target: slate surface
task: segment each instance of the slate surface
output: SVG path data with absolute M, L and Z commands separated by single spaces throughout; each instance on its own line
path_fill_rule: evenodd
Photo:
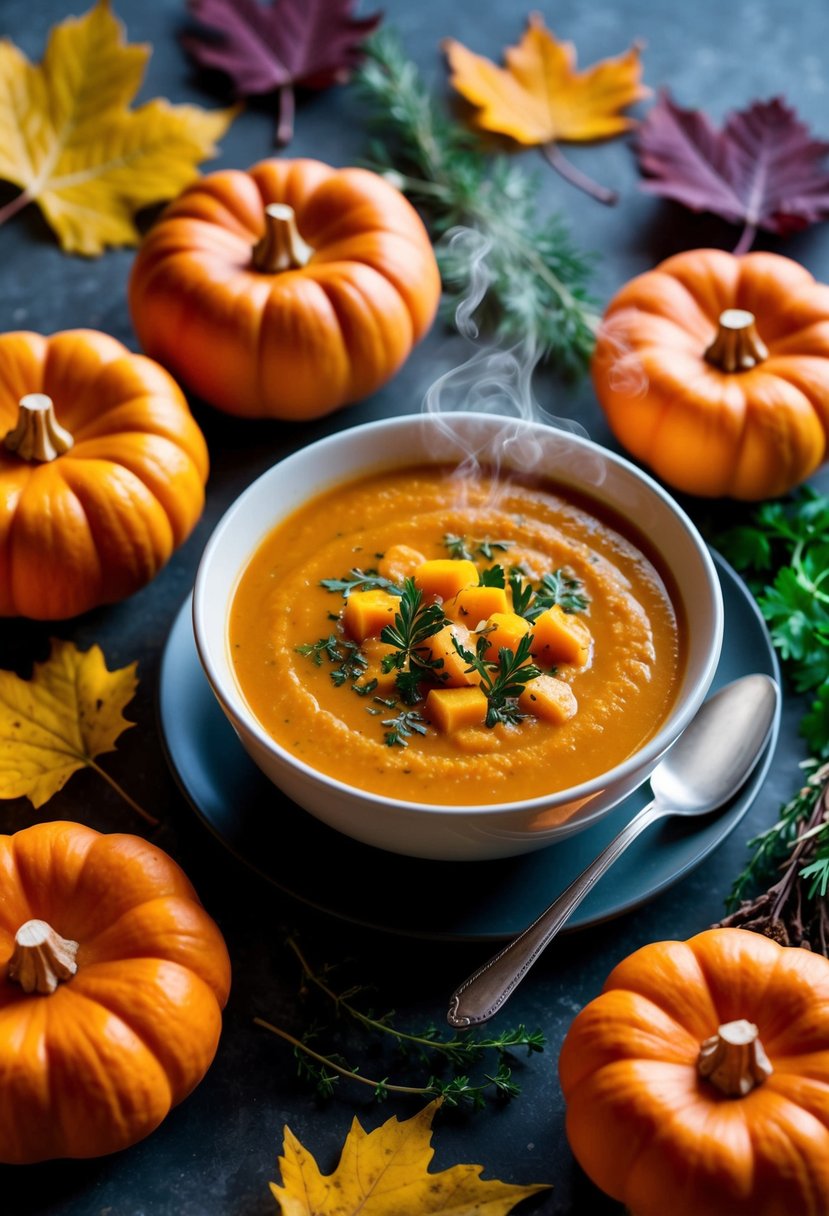
M 195 818 L 168 769 L 157 727 L 155 702 L 160 656 L 174 616 L 190 589 L 201 550 L 223 510 L 257 474 L 300 445 L 345 426 L 420 408 L 424 392 L 440 373 L 463 361 L 470 353 L 460 338 L 438 325 L 389 386 L 348 411 L 308 425 L 237 422 L 192 402 L 210 445 L 212 464 L 206 511 L 192 538 L 151 585 L 127 602 L 58 624 L 6 621 L 0 628 L 0 664 L 27 674 L 33 660 L 45 657 L 51 635 L 102 646 L 111 667 L 139 659 L 140 688 L 129 713 L 136 723 L 106 762 L 108 770 L 163 821 L 153 838 L 184 866 L 227 938 L 234 965 L 234 985 L 217 1060 L 202 1085 L 147 1141 L 109 1159 L 0 1169 L 0 1210 L 13 1216 L 261 1216 L 275 1211 L 269 1189 L 286 1122 L 326 1170 L 332 1169 L 355 1110 L 367 1128 L 416 1108 L 402 1099 L 376 1107 L 357 1086 L 344 1086 L 323 1106 L 298 1082 L 290 1048 L 251 1023 L 255 1014 L 298 1028 L 302 1023 L 297 970 L 283 937 L 293 931 L 316 962 L 353 958 L 355 974 L 378 985 L 377 1008 L 395 1007 L 410 1026 L 443 1019 L 447 993 L 490 952 L 479 943 L 424 943 L 346 926 L 279 895 L 226 853 Z M 647 940 L 687 937 L 720 917 L 724 895 L 744 862 L 746 838 L 769 823 L 796 786 L 803 750 L 795 732 L 803 704 L 789 694 L 773 770 L 746 820 L 709 861 L 657 900 L 611 923 L 562 938 L 551 948 L 495 1026 L 523 1022 L 546 1033 L 547 1052 L 515 1066 L 524 1094 L 509 1105 L 478 1113 L 440 1116 L 434 1169 L 469 1160 L 486 1164 L 486 1175 L 518 1183 L 547 1182 L 554 1188 L 524 1209 L 535 1216 L 622 1212 L 584 1178 L 568 1150 L 555 1062 L 571 1017 L 595 995 L 615 962 Z M 654 87 L 668 84 L 681 104 L 706 107 L 715 119 L 755 98 L 784 94 L 821 136 L 827 136 L 825 48 L 829 42 L 829 8 L 811 0 L 793 10 L 772 0 L 723 4 L 708 0 L 682 6 L 639 0 L 587 4 L 565 0 L 542 6 L 549 25 L 576 44 L 582 65 L 623 50 L 634 37 L 645 39 L 645 80 Z M 631 150 L 620 140 L 571 151 L 577 165 L 622 192 L 618 208 L 606 209 L 571 190 L 528 152 L 525 165 L 541 177 L 540 205 L 561 210 L 585 248 L 597 251 L 593 291 L 602 305 L 623 281 L 673 252 L 704 244 L 733 248 L 738 233 L 717 221 L 641 194 Z M 93 261 L 63 255 L 37 210 L 29 208 L 0 230 L 0 326 L 49 332 L 78 325 L 104 329 L 137 350 L 124 291 L 134 252 L 114 250 Z M 494 58 L 517 37 L 526 12 L 519 4 L 386 0 L 383 10 L 438 96 L 446 91 L 438 40 L 452 35 Z M 132 41 L 149 41 L 155 47 L 141 95 L 211 105 L 223 100 L 194 74 L 176 40 L 188 20 L 181 0 L 115 0 Z M 366 150 L 364 114 L 351 91 L 340 88 L 301 100 L 292 152 L 339 164 L 354 163 Z M 80 819 L 101 830 L 142 830 L 115 794 L 92 774 L 80 773 L 39 813 L 22 800 L 0 806 L 0 830 L 10 833 L 37 819 Z M 64 0 L 2 0 L 0 31 L 39 61 L 49 25 L 81 7 Z M 255 104 L 235 122 L 212 166 L 244 167 L 272 153 L 272 115 Z M 579 420 L 597 441 L 613 444 L 586 381 L 574 388 L 541 371 L 535 389 L 547 410 Z M 829 280 L 829 230 L 824 226 L 782 242 L 760 236 L 755 247 L 782 251 Z M 15 193 L 0 185 L 0 206 Z M 354 874 L 354 883 L 371 883 L 371 874 Z

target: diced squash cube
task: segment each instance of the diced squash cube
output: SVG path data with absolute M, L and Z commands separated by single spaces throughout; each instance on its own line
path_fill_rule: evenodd
M 522 712 L 560 725 L 575 715 L 578 709 L 578 702 L 569 684 L 550 675 L 540 675 L 528 683 L 518 697 L 518 706 Z
M 441 732 L 450 734 L 464 728 L 484 725 L 487 711 L 487 700 L 483 692 L 478 688 L 446 688 L 429 690 L 426 702 L 426 713 Z
M 425 560 L 424 555 L 412 547 L 402 544 L 395 544 L 388 547 L 383 556 L 378 562 L 378 573 L 383 577 L 395 583 L 402 584 L 405 579 L 413 576 L 414 572 Z
M 400 598 L 379 589 L 364 591 L 354 591 L 348 596 L 343 615 L 343 623 L 346 630 L 352 638 L 360 642 L 370 637 L 378 637 L 382 629 L 388 624 L 393 624 L 395 615 L 399 610 Z
M 493 662 L 497 662 L 499 649 L 506 648 L 515 651 L 524 635 L 529 631 L 530 625 L 524 618 L 517 614 L 508 612 L 500 613 L 491 614 L 487 622 L 487 628 L 491 630 L 487 635 L 489 645 L 486 654 L 487 659 Z
M 453 642 L 453 636 L 468 651 L 475 653 L 475 639 L 464 625 L 452 624 L 446 626 L 428 639 L 425 644 L 432 659 L 442 661 L 442 666 L 434 672 L 435 681 L 450 687 L 472 686 L 478 683 L 477 673 L 466 673 L 467 663 L 458 653 Z
M 382 642 L 377 638 L 367 638 L 360 647 L 368 664 L 365 674 L 360 680 L 359 684 L 365 684 L 373 680 L 377 681 L 376 691 L 377 695 L 384 695 L 393 690 L 395 685 L 397 670 L 393 669 L 386 674 L 382 669 L 382 661 L 388 655 L 395 653 L 395 647 Z
M 416 586 L 421 589 L 426 600 L 440 598 L 445 601 L 450 599 L 465 587 L 474 586 L 478 584 L 478 570 L 474 563 L 467 560 L 435 559 L 426 561 L 415 569 L 413 576 Z
M 462 589 L 451 599 L 444 603 L 444 611 L 450 619 L 462 622 L 474 629 L 480 622 L 485 621 L 495 613 L 505 614 L 510 610 L 505 589 L 492 586 L 471 586 Z
M 539 615 L 534 623 L 531 653 L 544 665 L 552 665 L 560 662 L 571 663 L 579 667 L 585 667 L 590 660 L 592 637 L 589 628 L 577 615 L 565 613 L 560 605 L 554 605 Z

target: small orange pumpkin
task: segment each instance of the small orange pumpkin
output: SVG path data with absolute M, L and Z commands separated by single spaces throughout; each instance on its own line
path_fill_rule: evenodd
M 805 268 L 782 256 L 761 252 L 738 256 L 707 248 L 678 254 L 626 284 L 607 307 L 591 365 L 595 390 L 617 440 L 672 487 L 695 495 L 753 500 L 782 495 L 811 475 L 826 458 L 829 439 L 829 286 L 817 283 Z
M 61 821 L 39 824 L 0 839 L 0 1162 L 25 1163 L 53 1158 L 98 1156 L 127 1147 L 151 1132 L 202 1079 L 215 1055 L 230 983 L 230 964 L 223 939 L 178 865 L 157 847 L 132 835 L 103 835 L 80 824 Z
M 201 178 L 170 204 L 142 243 L 130 276 L 129 297 L 134 326 L 144 349 L 168 367 L 184 385 L 215 406 L 234 415 L 298 420 L 318 417 L 372 393 L 396 372 L 433 321 L 440 294 L 440 279 L 434 254 L 422 221 L 402 194 L 378 175 L 360 168 L 335 169 L 317 161 L 270 159 L 247 171 L 220 171 Z
M 128 596 L 153 578 L 191 531 L 202 512 L 208 465 L 206 444 L 180 389 L 165 370 L 144 356 L 132 354 L 116 339 L 92 330 L 74 330 L 47 337 L 30 331 L 0 334 L 0 615 L 49 619 L 66 618 Z
M 638 1216 L 825 1216 L 829 1209 L 829 960 L 800 948 L 783 947 L 757 933 L 731 928 L 705 931 L 685 942 L 657 942 L 636 951 L 613 970 L 599 996 L 577 1015 L 565 1039 L 558 1064 L 567 1107 L 567 1135 L 576 1158 L 594 1182 Z

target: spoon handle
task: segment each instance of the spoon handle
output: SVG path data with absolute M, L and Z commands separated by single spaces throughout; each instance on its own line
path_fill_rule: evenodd
M 549 943 L 598 881 L 627 847 L 651 824 L 669 813 L 654 800 L 643 808 L 609 843 L 585 869 L 532 924 L 463 982 L 451 997 L 447 1020 L 454 1028 L 465 1028 L 486 1022 L 501 1008 Z

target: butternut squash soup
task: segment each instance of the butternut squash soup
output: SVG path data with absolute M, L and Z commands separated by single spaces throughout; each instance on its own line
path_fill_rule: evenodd
M 671 710 L 684 662 L 684 630 L 662 576 L 630 529 L 591 503 L 538 480 L 503 480 L 486 471 L 463 477 L 450 467 L 426 466 L 380 472 L 330 490 L 302 506 L 268 535 L 242 574 L 230 609 L 229 642 L 240 691 L 265 730 L 285 749 L 323 773 L 388 798 L 439 804 L 482 805 L 545 796 L 595 778 L 636 752 L 659 728 Z

